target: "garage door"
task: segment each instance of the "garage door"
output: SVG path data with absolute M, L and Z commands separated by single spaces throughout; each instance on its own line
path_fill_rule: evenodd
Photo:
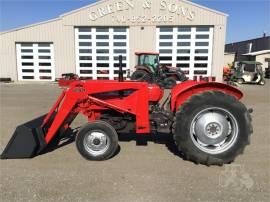
M 157 27 L 157 49 L 160 53 L 160 58 L 161 64 L 165 64 L 170 66 L 179 67 L 186 73 L 189 78 L 193 78 L 193 76 L 201 76 L 199 75 L 207 76 L 211 76 L 212 62 L 213 31 L 213 27 L 208 27 L 202 26 L 204 27 Z
M 119 66 L 118 62 L 119 55 L 123 55 L 123 63 L 124 77 L 128 76 L 127 75 L 127 70 L 129 66 L 129 50 L 128 46 L 129 36 L 129 32 L 128 28 L 124 27 L 116 27 L 112 28 L 104 27 L 95 28 L 91 27 L 79 27 L 75 28 L 76 58 L 76 71 L 79 76 L 84 78 L 91 79 L 108 79 L 113 80 L 118 78 Z
M 17 58 L 18 80 L 23 81 L 27 80 L 30 81 L 51 81 L 55 80 L 54 54 L 53 45 L 52 43 L 16 43 Z

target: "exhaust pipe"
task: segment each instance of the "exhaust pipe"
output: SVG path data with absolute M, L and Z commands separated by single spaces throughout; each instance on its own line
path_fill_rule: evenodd
M 122 63 L 123 59 L 122 55 L 119 55 L 119 82 L 123 82 L 124 81 L 123 70 L 123 64 Z

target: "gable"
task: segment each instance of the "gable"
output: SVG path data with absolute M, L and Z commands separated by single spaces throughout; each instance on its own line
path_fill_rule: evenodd
M 96 3 L 68 13 L 61 16 L 63 20 L 63 25 L 92 26 L 126 26 L 124 25 L 133 26 L 168 25 L 221 25 L 226 23 L 226 15 L 217 11 L 212 10 L 198 5 L 188 1 L 178 0 L 108 0 L 100 1 Z

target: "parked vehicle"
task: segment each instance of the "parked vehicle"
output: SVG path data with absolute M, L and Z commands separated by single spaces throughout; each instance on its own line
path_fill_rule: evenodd
M 265 69 L 265 78 L 270 79 L 270 67 L 269 67 Z
M 176 85 L 171 91 L 164 104 L 160 106 L 159 102 L 164 96 L 164 91 L 159 85 L 138 81 L 123 81 L 122 63 L 120 58 L 119 81 L 101 80 L 73 81 L 68 88 L 64 90 L 47 115 L 18 126 L 8 144 L 1 155 L 1 159 L 31 158 L 41 153 L 56 139 L 62 136 L 79 113 L 83 115 L 88 119 L 88 123 L 82 126 L 76 136 L 76 146 L 80 154 L 86 159 L 98 161 L 109 159 L 115 154 L 118 148 L 118 132 L 129 134 L 133 132 L 137 133 L 140 137 L 145 136 L 153 132 L 167 132 L 167 136 L 171 134 L 178 149 L 188 160 L 207 165 L 221 165 L 232 162 L 244 149 L 249 143 L 252 130 L 250 111 L 239 101 L 243 95 L 241 91 L 231 86 L 222 83 L 201 81 L 186 81 Z
M 132 74 L 131 79 L 132 80 L 141 81 L 145 81 L 149 83 L 156 83 L 162 87 L 168 88 L 170 89 L 174 87 L 177 83 L 178 82 L 182 82 L 188 80 L 183 71 L 179 68 L 174 67 L 170 67 L 166 65 L 161 65 L 159 61 L 159 53 L 145 52 L 139 52 L 135 53 L 137 57 L 137 63 L 135 67 L 136 71 Z
M 238 65 L 234 67 L 233 74 L 232 72 L 231 80 L 237 82 L 238 84 L 249 83 L 253 83 L 261 85 L 265 85 L 264 75 L 262 69 L 262 65 L 260 62 L 248 61 L 240 61 L 242 62 L 238 62 Z

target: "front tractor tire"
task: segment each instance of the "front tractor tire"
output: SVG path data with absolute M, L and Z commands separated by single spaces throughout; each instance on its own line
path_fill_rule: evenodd
M 239 154 L 243 153 L 245 147 L 249 144 L 250 136 L 252 132 L 251 117 L 245 106 L 234 97 L 219 91 L 209 91 L 196 95 L 194 95 L 180 107 L 179 111 L 176 114 L 176 119 L 173 127 L 174 139 L 178 148 L 184 155 L 185 159 L 192 161 L 197 164 L 212 165 L 221 165 L 232 162 Z
M 88 123 L 80 129 L 77 135 L 76 140 L 76 145 L 79 152 L 85 159 L 95 161 L 99 161 L 106 160 L 112 157 L 116 152 L 118 148 L 118 137 L 117 133 L 113 127 L 109 124 L 107 122 L 101 121 L 95 121 L 91 123 Z

